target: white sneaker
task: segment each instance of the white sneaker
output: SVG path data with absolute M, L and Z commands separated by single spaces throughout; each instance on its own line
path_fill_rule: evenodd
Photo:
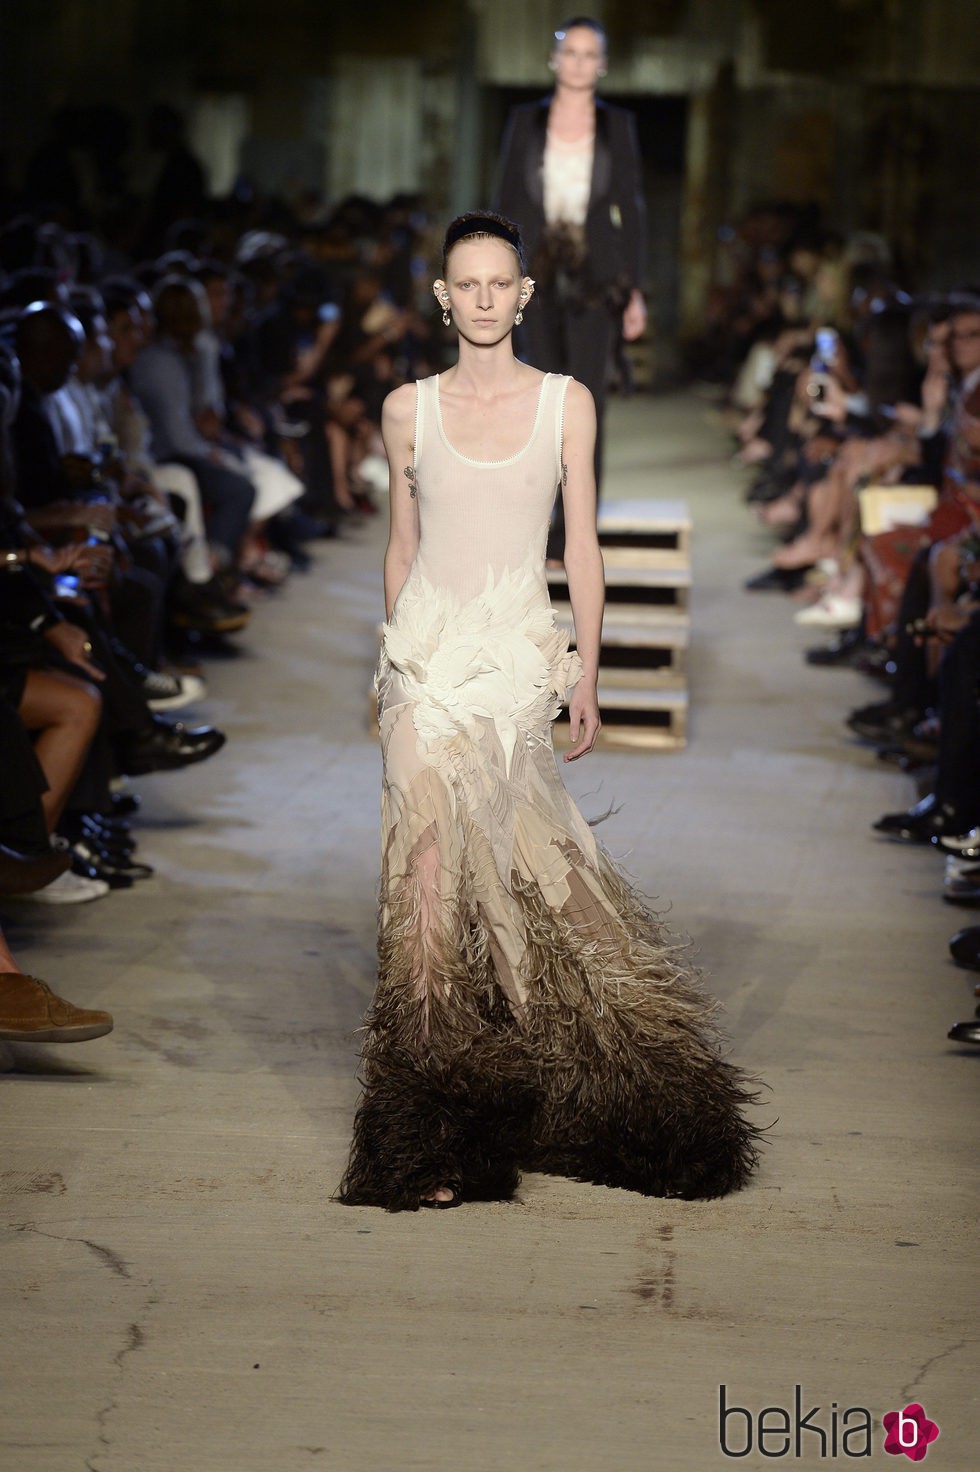
M 144 695 L 151 710 L 159 711 L 180 709 L 206 696 L 207 688 L 203 680 L 195 676 L 152 671 L 147 673 L 142 682 Z
M 101 898 L 109 892 L 109 885 L 103 880 L 86 878 L 68 869 L 43 888 L 22 897 L 26 900 L 47 904 L 77 904 Z
M 811 627 L 852 628 L 857 626 L 860 622 L 863 610 L 862 602 L 859 598 L 840 594 L 826 593 L 817 602 L 794 613 L 794 622 L 799 625 Z

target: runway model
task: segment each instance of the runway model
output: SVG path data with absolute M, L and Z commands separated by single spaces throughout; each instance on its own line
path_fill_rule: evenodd
M 596 686 L 603 599 L 602 561 L 596 537 L 592 398 L 583 385 L 516 360 L 511 333 L 533 294 L 516 225 L 493 214 L 470 214 L 449 225 L 435 297 L 459 332 L 459 362 L 444 373 L 395 390 L 385 402 L 382 427 L 390 466 L 391 532 L 385 559 L 386 622 L 377 679 L 383 766 L 379 980 L 362 1052 L 363 1086 L 341 1201 L 400 1210 L 509 1197 L 524 1166 L 658 1195 L 714 1197 L 743 1185 L 755 1161 L 755 1133 L 740 1113 L 751 1094 L 741 1073 L 720 1056 L 707 1001 L 672 941 L 602 851 L 561 781 L 552 746 L 551 726 L 570 686 L 571 762 L 592 751 L 600 726 Z M 578 652 L 556 626 L 544 573 L 549 515 L 560 484 L 567 524 L 566 565 Z
M 519 223 L 538 292 L 537 308 L 524 327 L 523 346 L 528 362 L 542 370 L 570 374 L 591 389 L 598 421 L 595 458 L 597 488 L 601 483 L 603 420 L 611 356 L 621 335 L 628 343 L 641 337 L 648 321 L 642 287 L 645 274 L 645 208 L 640 157 L 633 114 L 597 98 L 596 89 L 607 68 L 607 43 L 604 28 L 590 17 L 576 17 L 557 27 L 549 65 L 556 81 L 552 95 L 511 109 L 505 131 L 498 169 L 497 208 Z M 561 557 L 560 505 L 549 555 Z

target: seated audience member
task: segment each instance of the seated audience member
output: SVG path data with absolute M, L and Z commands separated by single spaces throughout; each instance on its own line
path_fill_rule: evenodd
M 67 847 L 52 847 L 42 802 L 47 783 L 29 737 L 13 706 L 0 694 L 0 894 L 7 898 L 27 898 L 42 904 L 73 904 L 91 901 L 109 893 L 107 882 L 78 874 L 72 870 L 72 856 Z M 4 684 L 4 672 L 0 668 L 0 687 Z
M 144 665 L 154 666 L 158 658 L 168 554 L 151 539 L 141 542 L 139 528 L 134 528 L 132 543 L 126 543 L 124 513 L 119 488 L 104 465 L 101 453 L 87 441 L 83 419 L 66 388 L 86 339 L 80 322 L 64 309 L 48 304 L 35 304 L 25 309 L 17 323 L 15 342 L 23 374 L 21 401 L 12 429 L 17 490 L 32 526 L 46 539 L 60 544 L 77 537 L 109 543 L 119 555 L 112 560 L 102 585 L 90 584 L 101 596 L 115 633 Z M 148 559 L 149 566 L 139 566 L 141 555 Z
M 884 816 L 873 826 L 880 834 L 904 843 L 936 843 L 953 861 L 968 861 L 970 866 L 965 875 L 951 867 L 947 876 L 947 898 L 980 900 L 980 763 L 980 699 L 977 692 L 980 679 L 980 583 L 977 593 L 964 595 L 956 605 L 931 610 L 925 621 L 926 629 L 946 646 L 939 668 L 939 720 L 936 774 L 932 791 L 909 811 Z
M 321 269 L 304 264 L 285 282 L 278 296 L 256 314 L 246 342 L 239 342 L 239 361 L 245 356 L 254 364 L 259 390 L 286 434 L 292 436 L 300 473 L 307 489 L 303 507 L 328 527 L 335 528 L 344 512 L 355 510 L 355 501 L 342 477 L 338 485 L 334 468 L 336 449 L 329 435 L 329 409 L 325 384 L 325 361 L 339 329 L 339 310 L 328 298 L 328 285 Z
M 173 462 L 156 462 L 151 455 L 149 422 L 129 385 L 129 374 L 146 341 L 145 318 L 152 321 L 152 304 L 133 278 L 114 277 L 102 284 L 114 374 L 100 396 L 117 446 L 134 472 L 150 481 L 158 493 L 177 506 L 180 526 L 179 565 L 169 589 L 168 616 L 172 625 L 204 634 L 224 634 L 241 630 L 249 621 L 249 610 L 227 598 L 215 573 L 208 544 L 204 510 L 197 481 L 189 467 Z
M 223 335 L 228 305 L 227 279 L 213 263 L 206 271 L 198 271 L 206 277 L 206 303 L 197 297 L 202 309 L 202 323 L 195 342 L 193 372 L 195 421 L 201 433 L 225 458 L 227 465 L 243 470 L 256 489 L 249 532 L 242 558 L 242 572 L 260 583 L 278 584 L 284 580 L 289 564 L 268 553 L 267 523 L 292 507 L 304 496 L 304 483 L 280 460 L 264 450 L 265 426 L 261 419 L 253 421 L 244 404 L 227 405 L 224 364 L 231 351 Z
M 226 455 L 202 434 L 195 417 L 195 391 L 196 341 L 204 320 L 198 285 L 176 277 L 166 277 L 153 293 L 157 335 L 139 353 L 130 372 L 131 387 L 149 421 L 152 453 L 157 462 L 176 462 L 192 470 L 205 507 L 211 561 L 214 572 L 224 575 L 229 588 L 237 580 L 241 553 L 255 501 L 255 488 L 248 476 L 228 465 Z
M 38 753 L 46 762 L 48 822 L 70 841 L 75 871 L 121 888 L 151 871 L 132 860 L 133 843 L 114 817 L 108 783 L 113 775 L 175 768 L 207 758 L 224 744 L 224 734 L 210 727 L 192 729 L 170 724 L 150 710 L 138 669 L 113 632 L 108 610 L 101 597 L 112 556 L 108 543 L 95 539 L 50 548 L 23 519 L 7 433 L 20 387 L 16 360 L 6 351 L 0 354 L 0 552 L 2 559 L 0 606 L 5 632 L 0 648 L 0 677 L 9 699 L 39 736 Z M 61 588 L 58 578 L 72 577 L 73 587 Z

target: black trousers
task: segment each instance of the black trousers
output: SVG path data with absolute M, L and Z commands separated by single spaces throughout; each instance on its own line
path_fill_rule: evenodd
M 906 632 L 907 626 L 924 617 L 930 607 L 931 589 L 929 570 L 931 547 L 926 547 L 917 554 L 910 570 L 897 615 L 898 632 L 895 649 L 896 674 L 891 697 L 895 704 L 923 713 L 935 700 L 935 687 L 927 672 L 926 648 L 922 642 L 917 645 L 914 636 Z
M 187 466 L 196 477 L 206 517 L 206 530 L 209 544 L 225 552 L 229 563 L 234 563 L 241 542 L 245 534 L 255 496 L 255 488 L 244 472 L 240 474 L 221 463 L 202 458 L 173 456 L 172 458 Z
M 944 655 L 939 672 L 941 732 L 939 741 L 936 795 L 939 802 L 955 810 L 965 830 L 980 822 L 980 614 L 975 614 L 968 625 L 959 633 Z
M 595 402 L 597 421 L 595 468 L 597 492 L 601 489 L 603 460 L 604 420 L 610 364 L 616 321 L 606 305 L 580 308 L 563 299 L 553 286 L 542 285 L 525 311 L 523 327 L 523 353 L 529 363 L 544 372 L 570 374 L 589 389 Z M 560 559 L 564 549 L 564 519 L 561 497 L 557 501 L 548 544 L 548 557 Z

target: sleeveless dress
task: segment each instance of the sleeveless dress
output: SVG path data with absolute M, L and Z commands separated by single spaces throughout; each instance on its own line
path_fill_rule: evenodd
M 721 1056 L 710 1003 L 673 940 L 601 849 L 560 779 L 552 746 L 551 727 L 582 666 L 555 621 L 545 577 L 545 544 L 561 469 L 563 405 L 569 378 L 549 373 L 542 380 L 532 433 L 522 450 L 502 461 L 478 462 L 454 450 L 443 429 L 437 376 L 418 382 L 414 465 L 421 531 L 417 555 L 384 632 L 376 681 L 383 762 L 379 982 L 365 1028 L 360 1098 L 341 1202 L 412 1210 L 438 1185 L 451 1185 L 463 1199 L 499 1199 L 513 1194 L 522 1166 L 662 1196 L 711 1197 L 743 1185 L 756 1159 L 756 1133 L 740 1112 L 753 1095 L 740 1072 Z

